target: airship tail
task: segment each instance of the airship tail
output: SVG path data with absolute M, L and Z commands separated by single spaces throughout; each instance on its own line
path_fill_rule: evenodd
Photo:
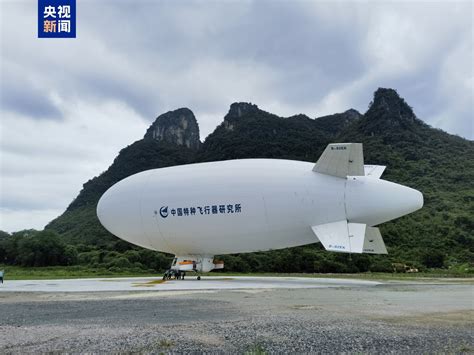
M 421 208 L 423 204 L 423 196 L 419 191 L 380 179 L 386 166 L 370 165 L 364 165 L 363 148 L 361 143 L 334 143 L 328 145 L 313 168 L 314 172 L 345 179 L 344 206 L 346 215 L 344 220 L 312 226 L 313 231 L 326 250 L 338 252 L 356 253 L 388 254 L 379 229 L 372 226 L 406 215 Z
M 332 143 L 334 144 L 329 144 L 314 166 L 313 171 L 323 174 L 345 178 L 348 176 L 366 176 L 374 178 L 380 178 L 387 166 L 373 165 L 364 165 L 363 148 L 362 143 Z
M 328 145 L 314 166 L 313 171 L 323 174 L 344 178 L 348 176 L 365 176 L 364 167 L 363 148 L 361 143 L 335 143 Z
M 335 252 L 356 253 L 387 254 L 387 250 L 381 235 L 379 229 L 375 227 L 370 227 L 365 224 L 359 223 L 348 223 L 347 220 L 344 220 L 310 227 L 313 231 L 326 250 Z

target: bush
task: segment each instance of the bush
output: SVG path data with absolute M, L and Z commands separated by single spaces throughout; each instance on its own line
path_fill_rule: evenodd
M 87 265 L 100 264 L 101 255 L 101 251 L 95 250 L 92 251 L 79 253 L 77 259 L 79 264 L 83 265 Z
M 67 245 L 65 249 L 65 255 L 66 265 L 73 265 L 77 264 L 78 260 L 78 253 L 77 248 L 71 245 Z
M 126 268 L 130 268 L 132 264 L 130 263 L 128 259 L 122 256 L 112 260 L 108 263 L 107 262 L 107 267 L 110 271 L 113 268 L 120 268 L 122 269 Z
M 444 262 L 445 256 L 441 251 L 434 249 L 428 249 L 423 255 L 421 260 L 422 264 L 429 268 L 440 268 L 444 267 Z
M 141 261 L 141 258 L 139 252 L 135 250 L 127 250 L 123 255 L 132 263 L 136 263 Z
M 172 256 L 168 256 L 162 253 L 145 249 L 143 249 L 138 252 L 140 256 L 140 261 L 143 265 L 156 271 L 163 271 L 167 269 L 171 266 Z
M 347 266 L 342 263 L 330 260 L 324 259 L 322 259 L 322 260 L 314 262 L 314 268 L 315 272 L 322 273 L 341 273 L 347 272 Z
M 31 236 L 27 235 L 19 238 L 16 253 L 16 260 L 19 265 L 26 266 L 43 266 L 68 265 L 74 258 L 74 250 L 66 246 L 55 232 L 49 231 L 42 231 Z
M 385 272 L 389 273 L 393 272 L 393 270 L 392 263 L 387 259 L 383 259 L 385 260 L 377 260 L 371 263 L 369 269 L 372 272 Z
M 119 253 L 115 251 L 106 251 L 102 261 L 103 263 L 108 264 L 112 262 L 118 258 L 123 256 Z

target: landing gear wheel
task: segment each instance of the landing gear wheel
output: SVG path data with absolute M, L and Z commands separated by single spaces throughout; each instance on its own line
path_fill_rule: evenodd
M 165 280 L 179 279 L 179 277 L 178 273 L 174 270 L 170 269 L 172 270 L 167 270 L 164 274 L 162 279 Z
M 201 280 L 201 276 L 197 276 L 197 280 Z

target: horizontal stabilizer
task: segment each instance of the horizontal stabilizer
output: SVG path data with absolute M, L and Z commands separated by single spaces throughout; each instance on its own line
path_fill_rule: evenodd
M 334 144 L 329 144 L 314 166 L 313 171 L 323 174 L 345 178 L 348 176 L 364 176 L 364 168 L 363 149 L 361 143 L 332 143 Z
M 386 247 L 380 232 L 379 228 L 373 227 L 367 227 L 366 229 L 364 242 L 363 249 L 363 253 L 380 254 L 388 254 Z
M 345 220 L 329 223 L 315 226 L 311 226 L 313 231 L 326 250 L 330 251 L 352 253 L 362 253 L 364 244 L 366 225 L 357 223 L 349 223 Z
M 380 178 L 384 171 L 386 167 L 387 166 L 371 165 L 364 165 L 364 175 L 376 178 Z

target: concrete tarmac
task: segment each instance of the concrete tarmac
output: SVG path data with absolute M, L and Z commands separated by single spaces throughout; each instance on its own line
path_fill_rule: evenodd
M 102 278 L 80 279 L 50 280 L 18 280 L 8 281 L 0 286 L 0 292 L 93 292 L 116 291 L 143 291 L 147 290 L 162 291 L 207 290 L 267 289 L 317 288 L 338 287 L 365 287 L 374 286 L 381 283 L 372 281 L 348 279 L 314 278 L 302 277 L 225 277 L 207 276 L 198 281 L 195 276 L 190 276 L 183 280 L 168 280 L 164 282 L 160 279 L 155 277 L 141 278 Z
M 228 353 L 404 353 L 474 353 L 473 331 L 474 327 L 474 290 L 472 280 L 450 280 L 442 279 L 420 280 L 415 282 L 385 281 L 377 283 L 360 280 L 297 278 L 211 278 L 160 283 L 156 278 L 34 281 L 7 281 L 0 289 L 0 353 L 74 352 L 195 353 L 205 352 Z

